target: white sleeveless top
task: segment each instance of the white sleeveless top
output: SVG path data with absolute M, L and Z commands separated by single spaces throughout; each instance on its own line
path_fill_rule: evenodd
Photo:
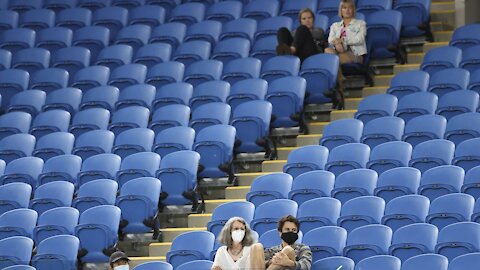
M 233 270 L 250 269 L 250 252 L 251 246 L 244 246 L 242 251 L 242 255 L 235 263 L 232 258 L 228 252 L 226 246 L 222 246 L 217 250 L 214 262 L 212 267 L 219 266 L 223 270 Z

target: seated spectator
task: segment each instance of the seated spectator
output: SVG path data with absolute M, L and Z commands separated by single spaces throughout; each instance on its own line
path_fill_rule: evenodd
M 232 217 L 226 223 L 220 233 L 218 239 L 219 242 L 224 245 L 217 250 L 214 262 L 211 270 L 250 269 L 260 269 L 264 267 L 263 262 L 251 255 L 251 245 L 256 242 L 249 226 L 243 218 L 239 217 Z M 263 258 L 263 247 L 261 247 L 261 255 Z
M 115 251 L 117 252 L 112 253 L 109 259 L 110 269 L 111 270 L 129 270 L 129 263 L 130 259 L 128 257 L 124 252 L 120 251 Z
M 300 25 L 292 34 L 286 27 L 280 28 L 277 33 L 278 44 L 277 49 L 277 54 L 279 55 L 292 54 L 297 56 L 302 61 L 312 55 L 323 52 L 324 48 L 324 29 L 314 27 L 315 19 L 315 15 L 311 9 L 305 8 L 300 11 L 298 16 Z

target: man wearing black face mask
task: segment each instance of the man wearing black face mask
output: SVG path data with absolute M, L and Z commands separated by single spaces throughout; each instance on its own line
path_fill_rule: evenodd
M 310 248 L 306 245 L 294 242 L 298 239 L 299 223 L 295 217 L 288 215 L 279 221 L 277 229 L 279 232 L 282 241 L 281 245 L 272 247 L 265 251 L 265 258 L 266 268 L 270 270 L 281 270 L 285 269 L 308 270 L 311 268 L 312 260 L 312 254 Z

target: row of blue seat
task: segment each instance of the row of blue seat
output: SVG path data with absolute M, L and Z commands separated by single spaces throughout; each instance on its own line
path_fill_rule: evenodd
M 419 70 L 427 71 L 431 76 L 437 72 L 449 68 L 462 68 L 472 73 L 480 68 L 478 61 L 480 57 L 478 53 L 480 45 L 476 45 L 468 48 L 463 51 L 459 48 L 451 46 L 445 46 L 434 48 L 428 51 L 425 55 Z

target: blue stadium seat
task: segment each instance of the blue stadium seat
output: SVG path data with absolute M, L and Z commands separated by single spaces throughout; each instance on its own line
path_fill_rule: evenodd
M 469 113 L 464 113 L 453 117 L 448 121 L 445 133 L 444 138 L 458 145 L 462 142 L 469 139 L 480 137 L 480 130 L 478 124 L 480 120 L 480 114 L 475 112 L 467 112 Z
M 360 142 L 366 144 L 372 149 L 379 145 L 387 142 L 398 141 L 400 140 L 404 130 L 405 121 L 398 117 L 390 116 L 386 116 L 371 120 L 364 126 L 363 133 L 362 137 L 360 138 Z
M 319 170 L 323 170 L 327 161 L 329 151 L 326 147 L 317 145 L 310 145 L 297 148 L 289 153 L 287 161 L 283 168 L 283 172 L 290 174 L 294 178 L 303 173 L 310 171 Z
M 387 89 L 387 93 L 394 95 L 399 99 L 401 99 L 405 96 L 412 93 L 419 92 L 426 92 L 428 87 L 430 78 L 429 74 L 423 71 L 419 70 L 413 70 L 411 71 L 407 71 L 400 73 L 393 77 L 390 83 L 390 87 Z
M 210 258 L 210 253 L 213 249 L 215 240 L 215 236 L 211 232 L 205 231 L 195 231 L 184 233 L 178 236 L 173 240 L 172 245 L 170 250 L 167 254 L 167 262 L 171 264 L 175 269 L 182 264 L 188 262 L 196 260 L 206 260 Z
M 229 38 L 225 40 L 218 42 L 213 51 L 210 59 L 220 60 L 225 65 L 234 60 L 248 57 L 250 49 L 250 41 L 244 38 L 233 37 L 235 38 Z
M 52 269 L 53 266 L 56 269 L 74 269 L 77 265 L 77 253 L 80 243 L 79 239 L 77 237 L 70 235 L 59 235 L 50 237 L 41 242 L 37 246 L 37 251 L 36 255 L 32 257 L 32 264 L 37 270 L 48 269 Z
M 30 198 L 32 191 L 32 187 L 25 183 L 11 183 L 0 186 L 0 199 L 1 197 L 0 206 L 0 215 L 11 210 L 22 208 L 28 208 Z
M 303 239 L 304 243 L 309 246 L 312 252 L 313 261 L 317 261 L 328 257 L 337 256 L 341 256 L 344 248 L 346 244 L 347 236 L 347 231 L 343 228 L 335 226 L 326 226 L 313 229 L 307 233 L 305 235 Z
M 356 268 L 356 269 L 361 270 L 374 270 L 385 269 L 400 270 L 401 268 L 401 262 L 399 258 L 393 256 L 385 255 L 378 255 L 376 256 L 370 257 L 363 260 L 357 263 Z
M 152 44 L 148 44 L 143 46 L 138 49 L 133 59 L 133 63 L 143 64 L 149 69 L 157 64 L 169 61 L 172 51 L 171 45 L 162 43 L 154 43 Z
M 206 21 L 201 21 L 194 24 L 188 26 L 186 34 L 183 41 L 184 42 L 192 41 L 197 40 L 201 40 L 209 42 L 212 47 L 217 43 L 220 33 L 221 33 L 222 23 L 216 21 L 204 20 Z
M 58 207 L 67 207 L 71 206 L 73 196 L 74 192 L 74 186 L 72 183 L 64 181 L 57 181 L 44 184 L 40 186 L 35 190 L 35 194 L 33 198 L 30 202 L 30 208 L 36 211 L 40 215 L 46 211 Z
M 377 186 L 374 191 L 374 195 L 383 198 L 387 203 L 391 200 L 397 197 L 410 194 L 415 194 L 418 188 L 420 181 L 421 173 L 418 169 L 409 167 L 400 167 L 391 169 L 381 174 L 377 182 Z
M 437 72 L 445 69 L 452 68 L 458 68 L 460 62 L 462 58 L 462 51 L 458 48 L 450 46 L 441 46 L 443 47 L 434 48 L 430 50 L 426 53 L 422 63 L 420 69 L 427 72 L 432 76 Z
M 195 132 L 193 129 L 186 126 L 177 126 L 168 128 L 158 133 L 155 138 L 154 144 L 152 147 L 152 151 L 158 154 L 163 157 L 173 152 L 184 150 L 192 150 L 192 146 L 194 141 L 195 136 Z
M 151 30 L 150 26 L 141 24 L 136 24 L 134 25 L 126 26 L 119 31 L 117 35 L 115 40 L 115 44 L 121 44 L 128 45 L 132 47 L 134 52 L 138 51 L 138 49 L 147 44 L 151 34 Z
M 446 257 L 451 261 L 455 258 L 461 255 L 469 253 L 480 252 L 480 224 L 472 222 L 459 222 L 447 226 L 441 230 L 439 234 L 437 243 L 435 247 L 435 252 Z
M 440 230 L 447 226 L 451 224 L 460 222 L 465 221 L 469 221 L 473 211 L 475 200 L 471 195 L 459 193 L 454 193 L 441 196 L 432 201 L 429 211 L 429 214 L 426 218 L 426 222 L 435 225 Z
M 3 138 L 0 142 L 0 159 L 4 160 L 7 164 L 14 160 L 24 157 L 30 157 L 33 150 L 36 142 L 36 138 L 32 135 L 20 133 L 22 134 L 16 134 Z
M 4 31 L 0 39 L 0 48 L 9 51 L 14 54 L 20 50 L 23 49 L 34 47 L 34 45 L 36 34 L 35 30 L 24 28 L 17 28 Z
M 2 96 L 1 103 L 1 108 L 6 108 L 10 101 L 12 96 L 19 92 L 26 90 L 28 86 L 30 75 L 29 77 L 29 73 L 23 70 L 9 69 L 0 71 L 0 84 L 3 86 L 0 90 L 0 95 Z
M 330 150 L 338 146 L 343 144 L 350 143 L 359 142 L 363 131 L 364 125 L 360 120 L 354 119 L 342 119 L 331 122 L 324 127 L 321 138 L 319 144 L 326 147 Z
M 42 69 L 48 68 L 50 61 L 50 53 L 48 50 L 41 48 L 28 48 L 26 49 L 22 49 L 18 51 L 13 55 L 11 64 L 11 68 L 23 70 L 33 74 L 35 72 Z
M 48 134 L 55 132 L 67 132 L 70 121 L 70 113 L 66 111 L 62 110 L 51 110 L 39 113 L 32 122 L 30 130 L 30 134 L 34 135 L 38 139 Z
M 108 153 L 100 154 L 85 159 L 83 163 L 80 171 L 77 176 L 77 186 L 79 187 L 84 184 L 91 181 L 98 179 L 115 179 L 115 176 L 120 167 L 121 162 L 121 158 L 117 155 Z
M 402 37 L 410 37 L 427 36 L 427 40 L 431 40 L 430 34 L 431 36 L 429 24 L 430 20 L 430 16 L 431 0 L 400 0 L 395 2 L 394 9 L 402 13 L 404 20 L 402 20 Z
M 170 44 L 173 51 L 182 43 L 184 38 L 186 34 L 187 27 L 184 23 L 176 22 L 172 22 L 170 23 L 166 23 L 161 25 L 154 28 L 149 39 L 149 43 L 165 43 Z
M 68 87 L 70 88 L 64 88 L 52 91 L 46 96 L 45 104 L 42 108 L 43 111 L 58 110 L 63 110 L 68 111 L 71 115 L 75 114 L 78 110 L 82 97 L 82 91 L 77 88 Z
M 449 68 L 438 72 L 431 76 L 428 91 L 434 93 L 441 98 L 444 95 L 448 93 L 463 89 L 467 89 L 470 79 L 470 73 L 466 70 L 459 68 Z
M 286 16 L 291 18 L 294 21 L 298 19 L 298 15 L 301 9 L 308 8 L 311 10 L 315 11 L 317 8 L 317 1 L 315 0 L 299 0 L 301 1 L 295 0 L 285 0 L 287 1 L 283 1 L 283 4 L 280 11 L 278 15 L 282 16 Z
M 0 30 L 3 32 L 7 30 L 9 30 L 13 28 L 17 28 L 19 19 L 19 14 L 16 12 L 11 10 L 7 10 L 3 8 L 0 12 L 1 19 L 0 20 Z
M 216 207 L 213 212 L 211 220 L 207 225 L 207 230 L 211 232 L 216 236 L 218 236 L 221 230 L 228 220 L 232 217 L 236 216 L 241 217 L 248 223 L 250 223 L 254 216 L 255 206 L 251 202 L 239 201 L 230 202 L 224 203 Z
M 407 123 L 412 119 L 419 116 L 430 114 L 434 114 L 438 104 L 438 97 L 434 94 L 427 92 L 417 92 L 404 96 L 399 102 L 394 115 L 401 118 Z
M 431 168 L 442 165 L 446 165 L 451 164 L 454 155 L 454 151 L 455 145 L 450 141 L 442 139 L 433 139 L 419 144 L 413 149 L 412 156 L 411 160 L 409 162 L 409 166 L 419 169 L 422 173 Z
M 153 115 L 149 127 L 151 129 L 157 134 L 169 128 L 179 126 L 188 126 L 189 119 L 191 110 L 188 106 L 179 104 L 174 104 L 170 105 L 164 106 L 156 110 Z
M 150 112 L 147 108 L 139 106 L 131 106 L 119 110 L 114 113 L 111 119 L 108 129 L 116 135 L 120 134 L 120 133 L 129 129 L 136 128 L 147 128 Z
M 480 192 L 479 188 L 480 186 L 480 182 L 478 177 L 480 172 L 480 167 L 478 166 L 467 171 L 467 172 L 464 178 L 464 184 L 462 185 L 461 192 L 464 193 L 471 195 L 477 200 L 480 196 Z
M 479 155 L 478 157 L 477 151 L 475 151 L 480 144 L 480 138 L 475 138 L 464 141 L 457 146 L 455 150 L 455 156 L 453 160 L 452 159 L 452 164 L 458 166 L 462 167 L 466 172 L 475 167 L 480 165 Z
M 52 158 L 46 161 L 43 167 L 42 173 L 38 175 L 38 186 L 42 185 L 46 183 L 57 181 L 64 181 L 76 184 L 76 177 L 81 168 L 82 159 L 78 156 L 72 155 L 60 155 Z
M 111 152 L 121 157 L 122 159 L 130 155 L 141 152 L 150 152 L 151 147 L 152 147 L 155 135 L 153 131 L 147 128 L 135 128 L 124 131 L 116 136 L 114 145 L 112 148 Z
M 379 94 L 375 95 L 366 97 L 360 101 L 357 112 L 355 114 L 355 118 L 361 120 L 365 124 L 374 119 L 385 116 L 392 116 L 397 108 L 398 100 L 396 96 L 388 94 Z
M 46 29 L 39 31 L 36 38 L 36 42 L 35 47 L 49 50 L 52 55 L 60 49 L 68 47 L 71 45 L 73 34 L 72 30 L 62 27 L 51 27 Z
M 72 154 L 79 156 L 84 160 L 92 156 L 104 153 L 110 153 L 113 146 L 115 136 L 113 132 L 106 130 L 92 130 L 78 136 L 76 140 L 74 149 L 72 150 Z
M 449 44 L 451 46 L 457 47 L 463 50 L 467 49 L 470 47 L 480 44 L 480 40 L 478 37 L 478 33 L 480 33 L 480 25 L 478 24 L 466 24 L 455 29 L 455 30 Z
M 307 233 L 313 230 L 318 227 L 328 226 L 332 226 L 336 225 L 336 221 L 340 216 L 341 206 L 341 202 L 336 199 L 327 197 L 322 197 L 309 200 L 301 204 L 298 210 L 297 216 L 300 223 L 302 232 Z M 322 212 L 317 210 L 322 209 Z
M 124 44 L 119 44 L 115 45 L 112 45 L 108 47 L 103 48 L 99 53 L 94 64 L 94 65 L 98 65 L 105 66 L 112 70 L 123 65 L 130 64 L 133 56 L 133 50 L 131 46 Z
M 309 200 L 314 199 L 321 197 L 329 197 L 334 186 L 335 176 L 331 172 L 320 170 L 316 170 L 299 174 L 294 180 L 292 184 L 292 188 L 288 195 L 289 199 L 296 201 L 301 208 L 301 205 Z M 303 229 L 303 225 L 301 229 L 307 232 Z
M 76 6 L 77 2 L 77 0 L 45 0 L 43 4 L 43 8 L 49 9 L 55 11 L 53 12 L 57 13 L 65 9 L 72 8 L 73 8 Z
M 335 88 L 337 75 L 338 72 L 339 60 L 338 56 L 331 54 L 319 54 L 308 57 L 303 63 L 299 75 L 306 79 L 307 83 L 307 88 L 306 90 L 309 95 L 307 99 L 307 103 L 323 103 L 330 102 L 330 98 L 327 98 L 324 94 L 325 91 Z
M 447 270 L 448 266 L 448 259 L 444 256 L 437 254 L 421 254 L 423 255 L 418 255 L 411 258 L 403 262 L 402 266 L 402 270 L 410 270 L 417 269 L 421 268 L 427 270 Z
M 130 10 L 136 8 L 136 7 L 144 5 L 145 1 L 146 0 L 112 0 L 111 6 L 117 6 L 125 8 Z
M 132 106 L 141 106 L 150 109 L 151 105 L 156 93 L 156 89 L 154 86 L 147 84 L 136 84 L 127 87 L 123 89 L 120 93 L 118 100 L 115 104 L 115 110 L 118 110 Z
M 205 15 L 205 5 L 198 3 L 185 3 L 177 6 L 172 9 L 168 22 L 178 22 L 183 23 L 188 26 L 203 20 Z
M 92 26 L 102 26 L 107 28 L 110 32 L 110 40 L 114 40 L 120 30 L 127 24 L 128 16 L 128 10 L 121 7 L 116 7 L 111 6 L 98 9 L 93 12 L 92 23 L 91 21 Z
M 293 179 L 291 175 L 284 173 L 271 173 L 269 174 L 260 176 L 256 178 L 253 182 L 249 191 L 246 196 L 246 200 L 253 203 L 257 208 L 262 204 L 266 202 L 278 199 L 288 199 L 288 194 L 291 189 Z
M 269 86 L 265 99 L 271 103 L 273 108 L 272 115 L 275 115 L 271 124 L 272 127 L 289 127 L 300 126 L 305 129 L 304 125 L 305 125 L 302 114 L 306 88 L 306 81 L 304 78 L 291 76 L 287 76 L 272 82 Z
M 13 111 L 0 116 L 0 140 L 8 136 L 21 133 L 27 133 L 30 127 L 31 119 L 32 118 L 28 112 L 20 111 Z M 20 99 L 23 97 L 17 95 L 18 99 Z M 30 91 L 21 92 L 19 94 L 28 92 Z M 17 106 L 18 109 L 21 106 Z M 32 92 L 36 90 L 31 90 Z M 46 95 L 42 95 L 40 97 L 44 96 Z M 25 96 L 27 95 L 22 95 Z
M 227 125 L 229 121 L 231 113 L 231 109 L 229 105 L 224 103 L 217 102 L 213 102 L 208 104 L 202 105 L 192 112 L 192 116 L 189 125 L 191 127 L 195 130 L 197 134 L 204 128 L 213 125 L 222 124 Z
M 208 8 L 205 16 L 205 20 L 214 20 L 223 23 L 237 19 L 241 16 L 242 10 L 242 3 L 238 1 L 224 1 L 226 2 L 221 2 L 213 4 Z
M 366 168 L 374 170 L 379 174 L 381 174 L 386 171 L 398 167 L 407 167 L 412 153 L 412 147 L 409 143 L 396 141 L 389 142 L 383 143 L 372 149 L 369 162 L 366 163 Z
M 245 38 L 252 42 L 253 42 L 257 26 L 257 22 L 253 19 L 247 18 L 241 18 L 224 23 L 222 28 L 222 32 L 219 37 L 219 40 L 224 40 L 232 38 Z
M 422 176 L 418 190 L 418 194 L 423 195 L 427 197 L 432 201 L 440 196 L 452 193 L 459 193 L 462 185 L 465 173 L 461 167 L 450 165 L 441 165 L 423 172 Z
M 120 66 L 112 71 L 108 84 L 117 87 L 121 90 L 129 86 L 136 84 L 140 84 L 144 83 L 146 77 L 147 71 L 147 67 L 141 64 L 129 64 Z
M 256 58 L 246 57 L 248 58 L 242 58 L 233 60 L 224 65 L 223 73 L 221 79 L 228 82 L 233 86 L 239 82 L 243 80 L 251 79 L 255 79 L 259 77 L 261 66 L 261 61 Z
M 95 87 L 106 86 L 108 79 L 110 75 L 110 71 L 109 68 L 102 66 L 91 66 L 82 69 L 78 71 L 75 75 L 72 84 L 71 82 L 71 87 L 79 88 L 85 91 Z
M 159 270 L 173 270 L 173 266 L 170 264 L 166 262 L 158 261 L 150 261 L 152 262 L 148 262 L 142 263 L 134 267 L 133 269 L 140 270 L 158 269 Z M 210 262 L 210 265 L 214 263 L 212 262 Z M 193 261 L 191 262 L 197 262 L 195 261 L 197 260 Z M 181 268 L 176 268 L 179 269 Z
M 108 124 L 110 117 L 110 112 L 103 108 L 88 108 L 84 110 L 77 113 L 73 118 L 72 123 L 69 128 L 69 132 L 71 132 L 77 138 L 84 133 L 94 130 L 101 129 L 107 129 Z M 91 91 L 92 93 L 96 91 Z
M 380 224 L 384 211 L 385 207 L 385 203 L 383 199 L 375 196 L 362 196 L 360 197 L 354 198 L 343 203 L 341 212 L 339 217 L 337 221 L 337 225 L 342 227 L 346 229 L 350 233 L 355 229 L 366 225 L 373 224 Z
M 282 27 L 289 29 L 293 28 L 292 27 L 293 21 L 291 18 L 284 16 L 274 16 L 276 17 L 267 18 L 258 22 L 256 33 L 255 32 L 254 39 L 257 41 L 270 36 L 276 36 L 277 30 Z
M 317 11 L 318 14 L 322 14 L 330 18 L 331 18 L 334 16 L 338 15 L 338 1 L 334 0 L 323 0 L 318 2 Z
M 396 62 L 405 63 L 406 61 L 405 57 L 401 51 L 402 49 L 399 45 L 401 30 L 401 26 L 403 19 L 402 13 L 395 10 L 380 10 L 382 11 L 377 11 L 369 15 L 366 20 L 367 31 L 366 36 L 366 40 L 369 50 L 369 58 L 383 60 L 383 59 L 396 58 Z
M 236 107 L 245 102 L 256 100 L 263 100 L 267 92 L 268 87 L 268 83 L 264 80 L 260 79 L 248 79 L 240 80 L 236 82 L 232 85 L 230 93 L 226 100 L 226 101 L 231 107 L 234 112 L 235 112 Z M 252 57 L 248 59 L 253 59 Z
M 209 59 L 211 51 L 211 45 L 209 42 L 202 40 L 194 40 L 182 43 L 178 47 L 172 56 L 171 60 L 183 63 L 187 67 L 191 64 L 197 61 Z
M 111 249 L 117 244 L 117 236 L 121 213 L 121 211 L 118 207 L 109 205 L 102 205 L 100 206 L 96 206 L 85 211 L 80 216 L 79 223 L 75 228 L 75 234 L 80 240 L 80 245 L 79 258 L 83 263 L 92 262 L 108 262 L 109 257 L 102 251 L 105 249 Z
M 179 62 L 175 62 L 166 62 L 158 64 L 150 68 L 149 69 L 145 82 L 154 86 L 158 89 L 167 84 L 175 83 L 177 82 L 181 82 L 183 78 L 185 69 L 185 65 Z
M 451 270 L 455 270 L 468 269 L 472 267 L 475 267 L 476 262 L 480 259 L 480 253 L 470 253 L 472 254 L 467 254 L 459 256 L 451 261 L 449 265 L 449 269 Z
M 382 1 L 374 0 L 359 0 L 357 3 L 357 12 L 359 12 L 363 14 L 368 17 L 371 13 L 373 13 L 377 11 L 386 10 L 390 10 L 392 7 L 392 1 L 390 0 L 380 0 Z
M 157 171 L 156 176 L 162 183 L 162 196 L 160 204 L 165 205 L 183 205 L 193 203 L 193 208 L 196 209 L 197 203 L 197 197 L 194 191 L 197 184 L 197 171 L 200 158 L 199 154 L 193 151 L 187 150 L 183 150 L 181 151 L 175 152 L 165 156 L 162 160 L 160 165 L 160 169 Z
M 331 171 L 337 176 L 346 171 L 365 167 L 370 155 L 370 149 L 367 145 L 359 143 L 349 143 L 337 147 L 332 150 L 329 155 L 328 161 L 325 165 L 325 170 Z
M 460 61 L 459 67 L 464 69 L 468 71 L 472 74 L 476 71 L 480 69 L 480 65 L 479 62 L 480 58 L 476 52 L 480 49 L 480 45 L 476 45 L 466 49 L 463 51 L 462 56 L 461 63 Z
M 255 210 L 255 214 L 253 219 L 250 224 L 252 229 L 260 235 L 269 230 L 277 228 L 277 224 L 280 219 L 288 215 L 296 216 L 298 207 L 297 203 L 291 200 L 285 199 L 276 199 L 260 204 Z
M 385 209 L 385 213 L 382 219 L 382 224 L 389 226 L 395 232 L 400 228 L 404 226 L 416 223 L 424 223 L 429 210 L 430 202 L 428 198 L 420 195 L 413 194 L 411 195 L 406 195 L 395 198 L 388 202 Z
M 66 132 L 55 132 L 46 135 L 40 138 L 37 142 L 35 149 L 32 153 L 32 156 L 41 158 L 45 161 L 53 157 L 60 155 L 70 154 L 73 148 L 75 138 L 73 134 Z
M 123 159 L 122 163 L 120 168 L 116 174 L 116 180 L 121 188 L 126 182 L 139 177 L 153 177 L 160 166 L 160 162 L 161 158 L 158 154 L 146 151 L 148 152 L 141 152 L 130 155 Z
M 378 175 L 375 171 L 368 169 L 355 169 L 353 170 L 344 172 L 337 176 L 335 180 L 335 186 L 331 192 L 331 196 L 341 201 L 342 204 L 353 198 L 364 196 L 368 196 L 372 195 L 377 182 Z
M 20 18 L 18 27 L 23 28 L 28 28 L 38 32 L 53 26 L 55 19 L 55 12 L 51 10 L 47 9 L 37 9 L 33 10 L 29 10 L 24 12 L 20 14 Z
M 10 69 L 12 55 L 11 52 L 10 52 L 6 50 L 0 49 L 0 70 Z M 0 26 L 1 28 L 1 24 L 0 22 Z
M 45 239 L 57 235 L 73 235 L 75 227 L 78 223 L 79 213 L 77 209 L 69 207 L 57 207 L 50 210 L 45 211 L 42 215 L 39 216 L 37 225 L 33 231 L 33 239 L 37 245 Z
M 377 255 L 387 254 L 391 242 L 392 236 L 392 230 L 388 227 L 384 225 L 373 224 L 371 225 L 367 225 L 356 229 L 349 233 L 346 245 L 343 252 L 343 255 L 352 259 L 357 263 L 363 259 Z
M 30 89 L 37 89 L 45 91 L 47 94 L 52 91 L 58 89 L 67 87 L 69 76 L 68 72 L 66 70 L 58 68 L 49 68 L 45 69 L 39 70 L 33 73 L 30 80 Z
M 96 59 L 97 56 L 100 50 L 108 46 L 110 37 L 110 33 L 109 29 L 103 26 L 86 26 L 76 30 L 74 34 L 72 42 L 72 46 L 77 46 L 84 47 L 90 50 L 91 54 L 91 59 Z
M 230 92 L 230 85 L 228 82 L 217 80 L 210 80 L 212 81 L 207 81 L 199 84 L 195 86 L 192 97 L 189 102 L 191 110 L 195 110 L 199 106 L 213 102 L 219 102 L 226 103 L 226 99 Z
M 334 257 L 329 257 L 313 262 L 311 270 L 333 269 L 337 268 L 341 266 L 343 270 L 354 270 L 354 261 L 349 258 L 341 256 L 332 256 Z
M 92 13 L 89 9 L 85 8 L 77 7 L 78 8 L 73 7 L 60 11 L 56 13 L 56 21 L 55 25 L 58 27 L 64 27 L 69 29 L 75 31 L 83 27 L 89 26 L 91 22 L 92 17 Z
M 26 237 L 21 236 L 17 236 L 6 239 L 0 241 L 0 254 L 2 258 L 0 261 L 0 266 L 2 269 L 9 268 L 18 269 L 14 267 L 17 265 L 20 267 L 20 265 L 28 265 L 32 255 L 32 251 L 34 244 L 32 240 Z
M 244 5 L 242 17 L 254 19 L 258 22 L 264 19 L 272 17 L 277 16 L 280 9 L 280 1 L 259 0 L 261 1 L 252 1 L 245 5 Z
M 137 24 L 142 24 L 147 25 L 153 28 L 160 25 L 164 23 L 166 15 L 165 8 L 155 5 L 142 5 L 129 10 L 129 17 L 128 24 L 132 25 Z
M 101 205 L 114 205 L 115 203 L 118 188 L 118 184 L 114 180 L 106 179 L 97 179 L 89 182 L 83 185 L 79 188 L 75 198 L 72 203 L 72 207 L 78 210 L 80 214 L 86 210 L 93 207 Z
M 29 209 L 15 209 L 5 213 L 0 216 L 0 240 L 2 240 L 14 236 L 24 236 L 32 239 L 32 233 L 37 221 L 38 216 L 36 211 Z
M 220 75 L 221 77 L 223 67 L 223 63 L 217 60 L 200 60 L 190 64 L 186 69 L 183 80 L 184 82 L 192 84 L 195 87 L 202 83 L 214 80 L 220 80 Z
M 253 57 L 265 62 L 269 59 L 275 56 L 276 56 L 276 47 L 278 43 L 277 40 L 276 36 L 271 35 L 273 36 L 268 36 L 256 41 L 255 42 L 251 48 L 250 58 L 251 57 Z
M 413 118 L 406 123 L 402 140 L 409 143 L 414 147 L 420 143 L 430 140 L 435 139 L 440 139 L 444 137 L 444 135 L 447 123 L 445 117 L 438 115 L 429 115 L 424 115 Z
M 111 0 L 80 0 L 78 4 L 77 2 L 77 6 L 80 7 L 88 9 L 92 11 L 94 11 L 100 8 L 103 8 L 111 5 Z
M 141 177 L 129 181 L 122 186 L 120 190 L 120 193 L 116 200 L 116 204 L 122 211 L 120 228 L 121 234 L 134 233 L 148 233 L 152 231 L 154 232 L 153 239 L 157 238 L 159 233 L 160 221 L 158 215 L 158 204 L 160 195 L 161 181 L 153 177 Z

